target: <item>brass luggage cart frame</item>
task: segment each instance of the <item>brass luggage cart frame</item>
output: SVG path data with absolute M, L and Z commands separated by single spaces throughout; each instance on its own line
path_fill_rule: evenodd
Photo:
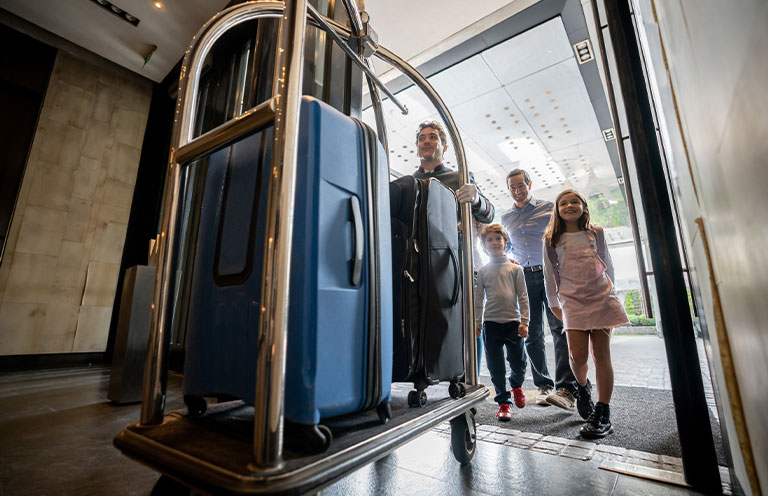
M 374 55 L 403 72 L 428 96 L 443 118 L 455 149 L 462 184 L 467 183 L 469 175 L 459 132 L 445 104 L 426 79 L 400 58 L 379 45 L 367 22 L 367 15 L 361 16 L 353 0 L 342 0 L 350 18 L 350 29 L 320 15 L 306 0 L 253 1 L 226 9 L 209 20 L 194 37 L 183 60 L 163 201 L 147 358 L 145 366 L 140 423 L 126 427 L 113 441 L 124 453 L 189 486 L 208 492 L 226 491 L 256 494 L 299 493 L 318 489 L 385 455 L 445 420 L 451 420 L 453 453 L 460 462 L 468 463 L 474 454 L 475 438 L 474 406 L 490 394 L 487 388 L 477 384 L 472 288 L 471 228 L 469 204 L 461 205 L 462 246 L 460 252 L 463 271 L 466 396 L 432 402 L 425 409 L 412 409 L 389 423 L 343 441 L 332 453 L 285 460 L 283 445 L 283 412 L 289 278 L 297 160 L 299 110 L 305 31 L 307 22 L 326 32 L 366 74 L 375 113 L 379 138 L 386 147 L 386 133 L 378 89 L 382 90 L 404 113 L 408 112 L 371 71 L 370 57 Z M 234 439 L 232 433 L 211 430 L 178 413 L 165 414 L 168 334 L 170 325 L 174 244 L 178 235 L 181 168 L 273 123 L 274 139 L 267 204 L 261 315 L 251 449 L 245 439 Z M 203 62 L 215 42 L 228 30 L 244 22 L 264 18 L 279 18 L 279 32 L 272 98 L 198 137 L 193 136 L 197 94 Z M 214 451 L 190 445 L 190 436 L 219 449 Z M 358 54 L 346 43 L 353 38 L 360 40 Z M 225 415 L 237 417 L 225 404 L 221 408 Z M 242 418 L 233 422 L 242 428 Z M 221 449 L 230 455 L 222 458 Z

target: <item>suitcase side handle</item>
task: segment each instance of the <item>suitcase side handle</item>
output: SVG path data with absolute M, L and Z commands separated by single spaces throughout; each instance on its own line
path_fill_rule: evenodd
M 451 301 L 451 306 L 455 306 L 458 301 L 460 285 L 461 273 L 459 269 L 459 265 L 454 250 L 449 248 L 450 258 L 453 263 L 454 267 L 454 274 L 455 274 L 453 295 Z
M 350 198 L 350 204 L 352 212 L 355 244 L 354 257 L 352 262 L 351 283 L 354 287 L 360 285 L 363 259 L 364 239 L 363 225 L 359 199 L 355 195 Z

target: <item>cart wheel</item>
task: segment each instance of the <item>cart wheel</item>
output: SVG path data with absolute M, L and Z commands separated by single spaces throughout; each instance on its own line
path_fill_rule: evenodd
M 461 465 L 465 465 L 471 462 L 475 452 L 476 445 L 475 416 L 470 410 L 451 420 L 451 445 L 454 456 Z
M 462 398 L 466 396 L 467 389 L 466 391 L 466 386 L 463 382 L 459 382 L 458 384 L 459 390 L 459 397 Z
M 392 416 L 391 411 L 391 407 L 390 402 L 383 402 L 378 405 L 376 410 L 380 421 L 383 425 L 388 423 Z
M 449 389 L 448 389 L 450 397 L 453 399 L 457 399 L 461 396 L 461 392 L 460 383 L 456 382 L 451 382 L 449 385 Z
M 427 397 L 426 392 L 422 390 L 421 391 L 411 390 L 408 395 L 408 403 L 410 407 L 424 407 L 427 402 Z
M 201 416 L 205 413 L 207 408 L 207 404 L 204 398 L 199 396 L 191 395 L 184 395 L 184 402 L 188 409 L 188 413 L 190 417 L 197 417 Z

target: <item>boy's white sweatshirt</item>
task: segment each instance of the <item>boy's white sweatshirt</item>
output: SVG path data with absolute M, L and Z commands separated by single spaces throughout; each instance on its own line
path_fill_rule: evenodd
M 475 288 L 475 315 L 476 323 L 487 321 L 499 323 L 505 323 L 515 321 L 528 325 L 529 321 L 529 305 L 524 273 L 522 267 L 509 261 L 504 255 L 499 257 L 492 257 L 488 264 L 479 268 Z M 483 301 L 485 303 L 483 312 Z

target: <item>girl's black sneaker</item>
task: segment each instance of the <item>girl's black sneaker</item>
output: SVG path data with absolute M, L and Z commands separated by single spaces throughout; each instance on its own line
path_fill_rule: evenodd
M 612 433 L 614 430 L 610 421 L 610 412 L 609 405 L 599 402 L 594 407 L 592 412 L 587 419 L 585 425 L 581 428 L 580 432 L 583 437 L 591 439 L 598 438 L 602 438 Z
M 582 418 L 586 420 L 590 415 L 593 412 L 594 406 L 591 396 L 591 391 L 592 387 L 588 378 L 586 385 L 582 386 L 577 383 L 577 389 L 575 393 L 577 410 Z

